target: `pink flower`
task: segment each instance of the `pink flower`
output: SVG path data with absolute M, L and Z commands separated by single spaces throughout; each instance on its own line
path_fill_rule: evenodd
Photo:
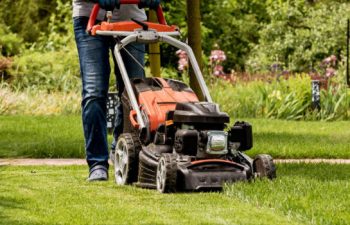
M 337 57 L 334 55 L 332 55 L 328 57 L 323 60 L 322 63 L 324 65 L 335 65 L 337 61 Z
M 225 74 L 223 70 L 223 66 L 219 65 L 216 65 L 213 70 L 213 74 L 216 76 L 223 75 Z
M 188 59 L 187 54 L 186 52 L 182 50 L 178 50 L 176 53 L 176 54 L 179 58 L 178 63 L 178 69 L 181 73 L 182 72 L 186 69 L 188 68 Z
M 331 77 L 335 76 L 336 70 L 333 68 L 327 68 L 326 71 L 325 75 L 327 76 L 325 77 L 331 78 Z
M 226 60 L 226 56 L 224 51 L 220 50 L 212 50 L 211 52 L 210 61 L 211 63 L 216 62 L 222 62 Z

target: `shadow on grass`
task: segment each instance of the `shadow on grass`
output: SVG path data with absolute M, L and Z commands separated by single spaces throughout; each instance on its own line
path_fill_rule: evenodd
M 43 223 L 39 223 L 28 221 L 28 220 L 24 222 L 22 218 L 18 218 L 17 219 L 15 215 L 12 216 L 6 215 L 6 211 L 13 210 L 26 210 L 24 206 L 25 202 L 26 201 L 22 199 L 20 200 L 13 198 L 0 196 L 0 209 L 1 207 L 0 214 L 0 224 L 13 225 L 43 225 Z

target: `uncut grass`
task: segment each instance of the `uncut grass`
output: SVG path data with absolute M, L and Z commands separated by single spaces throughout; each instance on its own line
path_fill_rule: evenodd
M 44 166 L 40 167 L 0 167 L 0 224 L 165 224 L 328 224 L 346 224 L 350 220 L 348 209 L 350 205 L 348 197 L 350 193 L 348 175 L 350 171 L 350 165 L 294 165 L 282 165 L 278 169 L 278 179 L 272 182 L 266 181 L 258 181 L 250 183 L 237 183 L 226 187 L 224 192 L 210 193 L 192 193 L 160 194 L 153 190 L 149 190 L 128 186 L 121 187 L 114 184 L 112 177 L 108 182 L 96 183 L 86 183 L 87 168 L 83 166 L 57 167 Z
M 291 121 L 279 120 L 257 119 L 244 119 L 251 123 L 253 127 L 254 141 L 254 148 L 246 153 L 253 155 L 261 153 L 266 153 L 270 154 L 276 158 L 350 158 L 350 121 L 319 122 L 313 121 Z
M 47 157 L 56 158 L 84 157 L 84 141 L 82 129 L 81 120 L 79 116 L 0 116 L 0 157 L 32 157 L 43 158 Z
M 261 119 L 244 119 L 253 125 L 254 142 L 254 146 L 252 150 L 245 152 L 251 156 L 262 153 L 267 153 L 276 158 L 350 158 L 350 121 L 322 122 L 288 121 Z M 81 120 L 80 116 L 0 116 L 0 158 L 10 157 L 57 158 L 68 158 L 72 157 L 85 158 L 84 145 L 84 141 Z M 111 136 L 109 136 L 109 144 L 111 141 Z

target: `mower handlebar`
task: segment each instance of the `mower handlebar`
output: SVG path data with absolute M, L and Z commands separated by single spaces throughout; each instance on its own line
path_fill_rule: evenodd
M 95 4 L 91 12 L 87 27 L 86 31 L 89 35 L 90 34 L 92 29 L 95 24 L 100 8 L 99 4 Z M 165 19 L 161 5 L 157 5 L 159 6 L 155 9 L 156 11 L 159 24 L 163 24 L 166 25 L 167 23 Z M 141 1 L 139 0 L 120 0 L 120 4 L 134 4 L 139 5 Z

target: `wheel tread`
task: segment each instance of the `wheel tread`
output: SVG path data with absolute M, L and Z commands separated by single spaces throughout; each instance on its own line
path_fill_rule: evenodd
M 175 154 L 167 153 L 163 153 L 160 159 L 160 161 L 163 157 L 165 161 L 166 173 L 166 178 L 163 193 L 171 193 L 176 192 L 177 188 L 177 165 L 176 158 L 177 158 Z
M 141 145 L 136 135 L 131 133 L 124 133 L 120 135 L 119 139 L 124 138 L 127 146 L 129 164 L 128 166 L 127 177 L 125 183 L 126 184 L 131 184 L 137 181 L 138 173 L 138 155 L 141 149 Z
M 277 177 L 276 174 L 276 167 L 271 156 L 267 154 L 260 154 L 256 156 L 254 160 L 254 172 L 259 172 L 261 176 L 262 177 L 266 177 L 270 179 L 274 179 Z M 256 171 L 259 169 L 257 168 L 259 161 L 261 164 L 262 168 L 258 168 L 261 169 L 263 169 L 263 171 Z

